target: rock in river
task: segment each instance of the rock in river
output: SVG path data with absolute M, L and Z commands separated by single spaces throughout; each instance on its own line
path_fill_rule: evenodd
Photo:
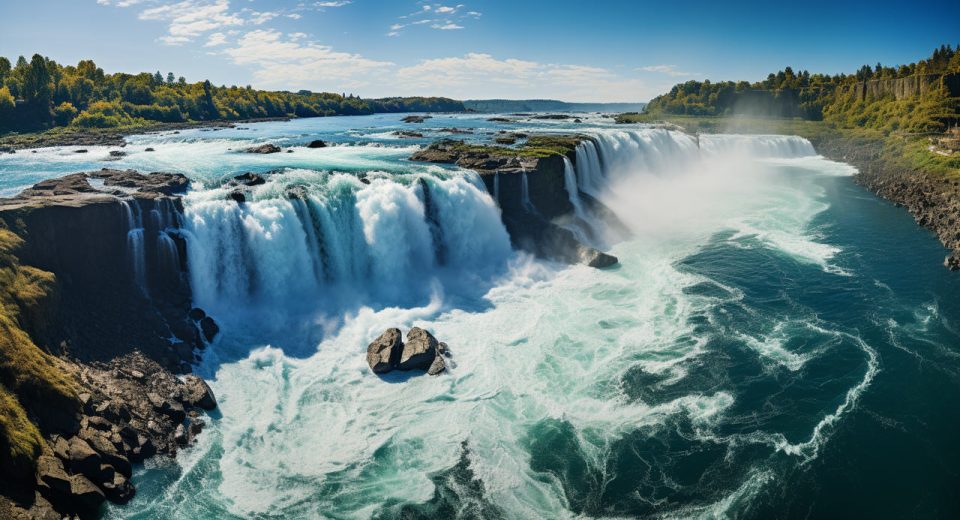
M 388 329 L 369 345 L 367 351 L 367 362 L 371 369 L 375 373 L 385 373 L 391 371 L 398 363 L 400 354 L 403 347 L 401 330 L 395 328 Z

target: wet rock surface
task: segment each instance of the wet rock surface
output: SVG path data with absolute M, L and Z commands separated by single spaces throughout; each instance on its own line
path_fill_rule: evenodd
M 396 370 L 404 371 L 417 370 L 422 370 L 431 375 L 438 375 L 446 369 L 446 363 L 443 356 L 449 356 L 449 349 L 445 343 L 440 343 L 430 332 L 418 327 L 413 327 L 408 333 L 404 343 L 401 331 L 397 328 L 389 328 L 370 344 L 367 349 L 367 362 L 371 370 L 377 374 L 384 374 Z
M 137 492 L 132 481 L 133 465 L 159 454 L 173 456 L 180 449 L 193 443 L 205 423 L 200 417 L 203 411 L 216 409 L 216 400 L 206 383 L 193 375 L 182 380 L 139 352 L 133 352 L 107 363 L 71 364 L 71 370 L 81 388 L 82 408 L 74 424 L 48 437 L 49 450 L 38 459 L 36 470 L 36 496 L 31 504 L 21 504 L 17 509 L 24 518 L 60 518 L 64 516 L 96 518 L 103 502 L 127 503 Z
M 259 154 L 269 154 L 281 152 L 281 148 L 271 143 L 261 145 L 247 148 L 243 151 L 246 153 Z
M 564 174 L 564 157 L 575 164 L 576 156 L 572 148 L 565 156 L 559 153 L 543 156 L 520 155 L 516 148 L 469 146 L 462 141 L 451 139 L 442 139 L 413 154 L 410 160 L 455 165 L 479 172 L 489 194 L 495 198 L 501 209 L 501 218 L 510 235 L 513 245 L 542 257 L 569 263 L 580 263 L 598 268 L 610 267 L 618 263 L 617 258 L 584 244 L 570 231 L 555 224 L 554 220 L 571 214 L 574 210 L 565 187 Z M 592 212 L 619 230 L 625 230 L 610 210 L 597 200 L 581 193 Z M 528 185 L 529 205 L 522 199 L 524 176 Z M 526 134 L 510 133 L 511 139 L 528 138 Z

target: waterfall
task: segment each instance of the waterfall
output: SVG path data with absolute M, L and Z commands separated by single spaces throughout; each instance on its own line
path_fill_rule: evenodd
M 576 147 L 576 159 L 577 169 L 576 174 L 579 190 L 594 196 L 598 196 L 602 189 L 603 183 L 603 170 L 596 144 L 591 140 L 585 140 Z
M 140 208 L 136 201 L 132 204 L 126 201 L 120 201 L 125 214 L 127 225 L 127 248 L 130 259 L 134 280 L 144 293 L 148 293 L 146 278 L 146 254 L 144 234 L 144 230 Z
M 500 197 L 499 176 L 499 172 L 495 172 L 493 175 L 494 199 L 499 205 L 500 202 Z
M 432 292 L 430 279 L 443 273 L 446 263 L 458 273 L 478 275 L 502 268 L 510 254 L 510 243 L 494 200 L 487 194 L 477 174 L 449 178 L 402 176 L 375 179 L 367 186 L 351 175 L 325 174 L 304 187 L 300 196 L 290 198 L 270 184 L 264 187 L 265 196 L 241 205 L 225 199 L 224 190 L 210 190 L 189 195 L 186 200 L 184 236 L 188 242 L 188 259 L 194 296 L 198 304 L 210 308 L 220 303 L 281 306 L 293 301 L 319 301 L 337 294 L 390 303 L 420 302 Z M 270 182 L 283 187 L 283 175 L 273 175 Z
M 179 262 L 179 253 L 175 242 L 167 232 L 160 232 L 157 237 L 157 252 L 160 266 L 170 272 L 174 272 L 178 271 L 180 267 Z
M 521 201 L 523 206 L 527 212 L 532 213 L 537 213 L 536 209 L 532 202 L 530 198 L 528 179 L 527 172 L 523 170 L 521 180 Z

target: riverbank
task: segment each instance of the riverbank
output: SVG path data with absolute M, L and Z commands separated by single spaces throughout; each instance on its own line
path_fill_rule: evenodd
M 617 119 L 618 124 L 638 123 L 661 124 L 679 129 L 692 134 L 707 133 L 780 134 L 797 135 L 808 139 L 818 152 L 829 159 L 850 164 L 857 168 L 856 182 L 881 197 L 907 209 L 914 217 L 918 224 L 934 232 L 944 246 L 951 251 L 943 263 L 952 270 L 960 270 L 960 154 L 944 155 L 931 150 L 931 136 L 921 135 L 886 134 L 869 129 L 840 129 L 823 122 L 791 119 L 724 117 L 660 116 L 645 114 L 622 114 Z
M 174 131 L 198 128 L 230 128 L 240 124 L 288 120 L 287 118 L 264 118 L 238 121 L 198 121 L 169 123 L 151 122 L 112 128 L 93 128 L 57 127 L 46 131 L 25 133 L 12 133 L 0 136 L 0 153 L 9 152 L 16 150 L 60 146 L 124 146 L 126 136 L 137 134 Z

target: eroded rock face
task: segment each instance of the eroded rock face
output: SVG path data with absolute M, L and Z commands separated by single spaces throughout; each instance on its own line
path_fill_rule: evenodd
M 369 345 L 367 351 L 367 362 L 371 369 L 375 373 L 385 373 L 391 371 L 397 365 L 403 346 L 402 335 L 399 329 L 395 328 L 388 329 Z
M 438 342 L 434 336 L 427 331 L 418 327 L 414 327 L 408 333 L 405 343 L 401 331 L 396 328 L 388 329 L 369 345 L 367 351 L 367 361 L 373 373 L 382 374 L 395 370 L 407 371 L 412 370 L 424 370 L 430 375 L 436 375 L 446 370 L 446 363 L 442 357 L 449 354 L 446 344 Z

